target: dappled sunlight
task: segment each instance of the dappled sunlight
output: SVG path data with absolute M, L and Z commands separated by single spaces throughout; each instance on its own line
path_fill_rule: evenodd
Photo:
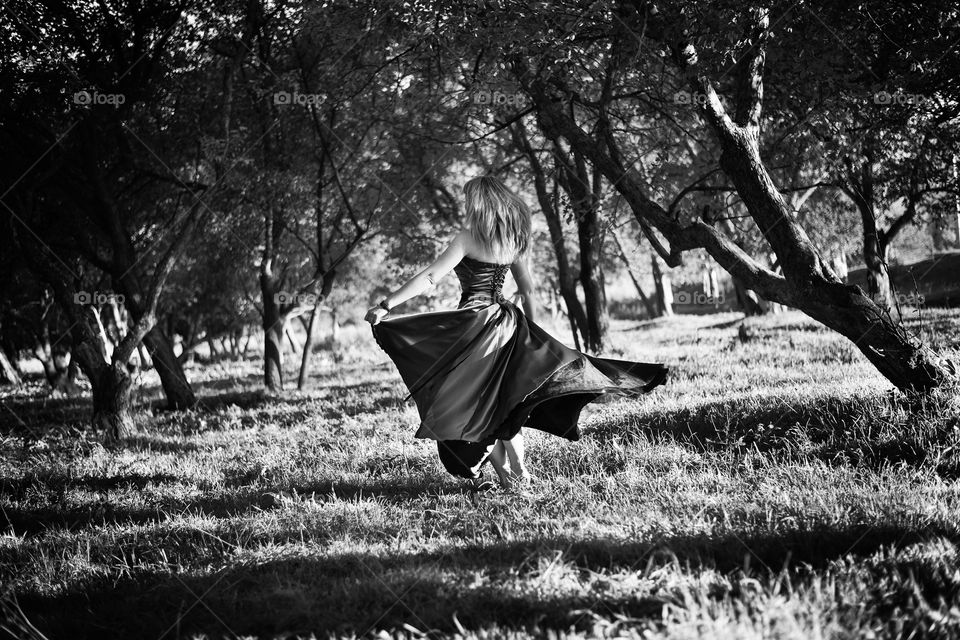
M 525 492 L 477 495 L 442 471 L 432 442 L 411 439 L 419 420 L 395 372 L 363 363 L 319 368 L 305 393 L 266 394 L 241 382 L 256 361 L 231 362 L 198 386 L 207 404 L 187 413 L 140 409 L 138 434 L 107 449 L 84 430 L 65 434 L 57 424 L 66 408 L 22 400 L 31 426 L 7 425 L 3 442 L 3 581 L 17 589 L 19 605 L 38 623 L 64 631 L 115 620 L 136 635 L 159 635 L 191 593 L 205 593 L 204 604 L 185 615 L 183 625 L 216 634 L 221 617 L 240 633 L 269 634 L 300 625 L 324 628 L 409 625 L 418 629 L 467 629 L 498 628 L 524 618 L 554 629 L 596 633 L 654 623 L 737 635 L 764 624 L 791 625 L 799 633 L 855 624 L 821 592 L 827 586 L 852 606 L 864 589 L 896 592 L 909 601 L 916 587 L 955 596 L 960 588 L 944 568 L 956 554 L 960 433 L 958 404 L 945 396 L 910 404 L 860 362 L 831 356 L 848 348 L 840 338 L 814 328 L 797 331 L 798 317 L 788 314 L 750 322 L 758 339 L 740 344 L 737 315 L 696 318 L 639 329 L 618 323 L 610 347 L 632 357 L 672 356 L 673 377 L 666 386 L 638 400 L 611 398 L 587 408 L 581 441 L 572 444 L 532 430 L 527 434 L 529 466 L 539 481 Z M 759 613 L 749 624 L 732 613 L 745 601 Z M 403 592 L 403 606 L 390 607 Z

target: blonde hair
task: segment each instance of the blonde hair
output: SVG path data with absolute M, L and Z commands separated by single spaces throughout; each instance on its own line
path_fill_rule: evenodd
M 512 262 L 527 251 L 530 242 L 531 230 L 531 215 L 528 206 L 499 179 L 493 176 L 482 176 L 470 180 L 463 187 L 466 203 L 466 223 L 474 243 L 486 253 L 494 255 L 499 262 Z

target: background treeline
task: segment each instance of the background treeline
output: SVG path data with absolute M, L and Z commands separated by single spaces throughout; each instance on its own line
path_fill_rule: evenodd
M 298 387 L 305 386 L 320 330 L 350 320 L 430 258 L 463 220 L 459 185 L 476 174 L 498 174 L 527 198 L 535 212 L 536 245 L 530 256 L 539 277 L 541 304 L 566 324 L 578 348 L 603 351 L 611 308 L 652 317 L 684 310 L 738 307 L 750 315 L 794 307 L 846 337 L 900 390 L 923 393 L 952 381 L 956 367 L 903 328 L 900 315 L 933 295 L 938 303 L 954 303 L 960 211 L 958 8 L 952 3 L 625 2 L 253 2 L 149 2 L 10 2 L 0 25 L 0 76 L 5 98 L 0 109 L 0 338 L 3 379 L 16 383 L 23 358 L 38 357 L 52 388 L 69 392 L 85 377 L 91 387 L 94 425 L 116 438 L 129 430 L 136 368 L 155 367 L 170 409 L 190 408 L 197 401 L 184 367 L 197 352 L 262 353 L 264 387 L 283 389 L 284 357 L 300 357 Z M 409 310 L 448 299 L 455 284 L 446 283 Z M 904 262 L 929 259 L 921 268 L 889 274 L 896 255 Z

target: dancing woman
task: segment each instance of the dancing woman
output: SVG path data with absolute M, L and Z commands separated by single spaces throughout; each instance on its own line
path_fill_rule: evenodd
M 390 356 L 418 407 L 421 423 L 415 437 L 437 440 L 441 462 L 450 474 L 474 481 L 476 488 L 488 488 L 480 468 L 489 458 L 504 488 L 530 478 L 525 464 L 521 427 L 535 428 L 571 440 L 579 440 L 578 419 L 584 405 L 607 393 L 635 396 L 647 392 L 665 381 L 667 370 L 663 365 L 615 360 L 591 356 L 567 347 L 534 323 L 534 287 L 524 262 L 531 239 L 530 209 L 497 178 L 486 175 L 465 183 L 466 226 L 435 261 L 365 315 L 381 348 Z M 429 289 L 452 270 L 457 274 L 463 292 L 457 309 L 387 318 L 391 309 Z M 507 270 L 513 273 L 522 300 L 523 312 L 502 297 L 501 290 Z

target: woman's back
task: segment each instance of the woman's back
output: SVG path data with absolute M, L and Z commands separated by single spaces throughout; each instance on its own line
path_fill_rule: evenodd
M 483 247 L 479 247 L 470 233 L 464 233 L 465 252 L 465 257 L 483 263 L 497 265 L 510 265 L 515 261 L 516 257 L 508 262 L 502 262 L 502 257 L 499 261 L 497 256 L 493 255 L 485 251 Z

